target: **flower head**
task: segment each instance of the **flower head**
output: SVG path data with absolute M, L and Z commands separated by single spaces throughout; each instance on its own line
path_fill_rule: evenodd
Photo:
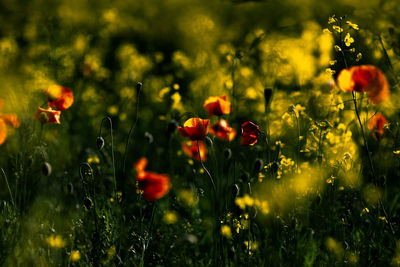
M 368 129 L 372 131 L 372 135 L 376 140 L 380 140 L 381 139 L 384 132 L 384 126 L 387 122 L 386 118 L 382 115 L 380 113 L 376 113 L 368 122 Z
M 260 133 L 259 126 L 249 121 L 244 123 L 243 123 L 241 127 L 241 134 L 242 136 L 241 145 L 254 145 L 257 141 L 259 134 Z
M 205 120 L 198 118 L 190 118 L 184 123 L 183 127 L 179 127 L 178 129 L 179 133 L 184 137 L 187 137 L 192 140 L 199 140 L 203 139 L 208 132 L 208 128 L 210 121 L 211 120 Z
M 57 85 L 52 85 L 46 90 L 46 94 L 48 97 L 49 105 L 50 105 L 59 110 L 63 111 L 67 109 L 72 105 L 74 100 L 73 93 L 69 88 L 65 88 L 61 86 Z
M 141 191 L 143 191 L 143 197 L 148 201 L 154 201 L 163 197 L 167 194 L 171 186 L 169 177 L 168 175 L 160 174 L 152 172 L 145 171 L 146 166 L 148 162 L 146 158 L 142 158 L 135 164 L 135 168 L 137 172 L 137 176 L 136 178 L 138 182 L 138 186 Z
M 18 116 L 15 114 L 0 114 L 0 145 L 4 143 L 7 137 L 7 128 L 10 127 L 17 128 L 20 126 L 20 122 Z M 0 98 L 0 109 L 1 109 L 3 105 L 3 102 Z
M 380 69 L 374 66 L 370 65 L 363 65 L 359 66 L 354 66 L 349 69 L 343 69 L 339 74 L 337 78 L 337 82 L 340 88 L 345 91 L 367 92 L 368 97 L 372 103 L 377 104 L 388 99 L 390 94 L 389 84 L 385 76 Z
M 232 128 L 231 128 L 226 120 L 221 119 L 220 121 L 212 125 L 210 129 L 211 134 L 212 134 L 222 139 L 223 140 L 229 140 L 229 141 L 233 140 L 236 135 L 236 131 Z
M 48 109 L 44 109 L 40 107 L 38 109 L 34 115 L 34 118 L 38 119 L 42 124 L 49 123 L 53 123 L 60 124 L 60 119 L 61 111 L 59 111 L 52 109 L 49 105 Z
M 199 153 L 198 149 L 197 142 L 187 141 L 189 142 L 183 142 L 182 144 L 182 148 L 184 152 L 187 156 L 192 157 L 199 161 L 200 161 Z M 202 162 L 206 161 L 206 157 L 207 151 L 205 144 L 201 141 L 199 141 L 200 154 Z
M 208 112 L 210 117 L 211 116 L 216 115 L 216 116 L 220 116 L 224 114 L 229 114 L 231 110 L 231 103 L 227 100 L 227 96 L 225 95 L 223 96 L 213 96 L 206 99 L 203 105 L 203 106 Z

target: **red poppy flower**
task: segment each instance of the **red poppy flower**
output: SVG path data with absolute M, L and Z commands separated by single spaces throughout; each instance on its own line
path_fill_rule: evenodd
M 38 109 L 34 115 L 34 118 L 38 119 L 41 123 L 53 123 L 60 124 L 60 119 L 61 111 L 59 111 L 52 109 L 49 105 L 48 109 L 44 109 L 40 107 Z
M 203 106 L 208 112 L 210 117 L 211 116 L 216 115 L 216 116 L 220 116 L 224 114 L 229 114 L 231 110 L 231 103 L 227 100 L 227 96 L 225 95 L 223 96 L 213 96 L 206 99 L 203 105 Z
M 146 171 L 145 170 L 148 162 L 146 158 L 142 158 L 135 164 L 135 168 L 137 172 L 137 177 L 136 177 L 138 184 L 139 189 L 143 192 L 143 197 L 148 201 L 154 201 L 163 197 L 167 194 L 171 186 L 169 176 L 164 174 L 160 174 Z
M 374 66 L 370 65 L 362 65 L 360 66 L 354 66 L 349 69 L 343 69 L 339 74 L 337 78 L 337 82 L 340 88 L 345 91 L 367 92 L 368 97 L 372 103 L 377 104 L 388 99 L 389 99 L 390 91 L 388 82 L 385 76 L 380 69 Z
M 74 100 L 73 93 L 69 88 L 65 88 L 61 86 L 57 85 L 52 85 L 47 89 L 46 94 L 48 97 L 49 105 L 50 105 L 59 110 L 63 111 L 67 109 L 73 104 Z
M 187 141 L 189 142 L 183 142 L 182 144 L 182 148 L 185 154 L 190 157 L 194 158 L 198 161 L 200 161 L 199 153 L 198 151 L 197 142 Z M 206 161 L 206 156 L 207 150 L 205 144 L 201 141 L 199 141 L 200 154 L 202 162 Z
M 260 132 L 259 128 L 260 127 L 255 124 L 249 121 L 244 123 L 243 123 L 241 127 L 241 134 L 242 136 L 241 145 L 253 145 L 257 142 L 257 138 L 258 138 Z
M 212 134 L 222 139 L 223 140 L 229 140 L 229 141 L 233 140 L 236 135 L 236 131 L 232 128 L 231 128 L 226 120 L 221 119 L 220 121 L 211 126 L 210 130 L 211 134 Z
M 205 136 L 208 132 L 208 128 L 210 121 L 211 120 L 205 120 L 198 118 L 190 118 L 184 123 L 183 128 L 181 127 L 178 128 L 179 133 L 184 137 L 187 137 L 192 140 L 199 140 L 204 139 Z
M 372 136 L 378 141 L 382 139 L 382 136 L 384 132 L 384 128 L 383 127 L 387 122 L 386 118 L 382 115 L 380 113 L 376 113 L 368 122 L 368 129 L 372 131 Z

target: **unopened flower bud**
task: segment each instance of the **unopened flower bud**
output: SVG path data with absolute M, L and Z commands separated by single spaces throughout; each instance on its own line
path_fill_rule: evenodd
M 264 95 L 265 103 L 266 107 L 269 107 L 272 97 L 272 89 L 268 88 L 265 88 L 264 91 Z
M 100 136 L 98 136 L 96 141 L 98 150 L 101 150 L 104 146 L 105 142 L 103 138 Z
M 240 193 L 240 189 L 238 185 L 236 184 L 234 184 L 232 188 L 232 194 L 234 198 L 238 197 L 239 193 Z
M 136 87 L 136 92 L 138 96 L 141 91 L 142 87 L 142 83 L 141 82 L 137 82 Z
M 256 159 L 254 165 L 254 169 L 257 173 L 261 171 L 263 169 L 264 165 L 264 163 L 262 159 Z
M 243 182 L 249 182 L 250 181 L 250 177 L 249 173 L 245 172 L 240 176 L 240 177 Z
M 232 156 L 232 150 L 228 148 L 227 147 L 224 151 L 224 156 L 226 160 L 227 158 L 227 160 L 231 158 Z
M 86 197 L 83 202 L 84 208 L 88 211 L 92 208 L 93 204 L 93 201 L 90 199 L 92 198 Z
M 154 139 L 152 135 L 153 134 L 148 133 L 150 132 L 145 132 L 145 137 L 149 144 L 150 142 L 150 144 L 153 143 Z
M 171 120 L 168 124 L 167 130 L 168 134 L 173 134 L 178 128 L 178 124 L 175 120 Z
M 51 175 L 52 171 L 52 168 L 50 164 L 51 163 L 45 162 L 42 165 L 42 171 L 43 175 L 47 176 Z

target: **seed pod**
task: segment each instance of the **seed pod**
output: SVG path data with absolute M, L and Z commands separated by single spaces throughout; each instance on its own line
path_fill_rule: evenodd
M 238 185 L 236 184 L 234 184 L 232 188 L 232 192 L 233 198 L 239 197 L 238 196 L 240 192 L 240 189 Z
M 175 120 L 171 120 L 168 124 L 167 130 L 168 134 L 172 134 L 175 133 L 178 128 L 178 124 Z
M 224 155 L 225 159 L 229 160 L 232 156 L 232 150 L 228 148 L 227 147 L 224 151 Z
M 47 176 L 51 175 L 52 171 L 52 168 L 50 164 L 51 163 L 45 162 L 42 165 L 42 171 L 43 175 Z
M 86 197 L 83 202 L 83 203 L 85 210 L 89 211 L 92 207 L 93 205 L 93 201 L 90 199 L 92 198 Z
M 145 132 L 145 137 L 149 144 L 153 143 L 154 139 L 152 135 L 153 134 L 148 133 L 150 132 Z
M 258 158 L 257 160 L 256 158 L 254 165 L 254 169 L 257 173 L 261 171 L 263 169 L 264 165 L 264 164 L 263 160 Z
M 96 141 L 98 150 L 101 150 L 104 146 L 105 142 L 103 138 L 100 136 L 98 136 Z

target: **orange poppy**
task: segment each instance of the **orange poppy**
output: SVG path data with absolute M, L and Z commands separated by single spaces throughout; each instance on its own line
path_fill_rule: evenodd
M 20 121 L 17 115 L 15 114 L 2 114 L 4 115 L 0 115 L 0 117 L 4 122 L 10 126 L 15 127 L 13 128 L 18 128 L 20 125 Z
M 200 159 L 198 149 L 197 142 L 187 141 L 189 142 L 183 142 L 182 144 L 182 148 L 185 154 L 190 157 L 194 158 L 198 161 L 200 161 Z M 201 141 L 199 141 L 200 154 L 202 162 L 206 161 L 206 156 L 207 150 L 205 144 Z
M 223 140 L 229 140 L 229 141 L 233 140 L 236 135 L 236 130 L 235 130 L 229 126 L 228 122 L 225 120 L 221 119 L 221 120 L 210 127 L 210 133 L 222 139 Z
M 5 122 L 1 119 L 0 120 L 0 145 L 4 143 L 7 137 L 7 127 Z
M 57 85 L 52 85 L 47 89 L 46 94 L 48 97 L 49 105 L 50 105 L 59 110 L 63 111 L 67 109 L 73 104 L 74 100 L 73 93 L 69 88 L 65 88 L 61 86 Z
M 14 127 L 12 128 L 17 128 L 20 126 L 20 122 L 18 116 L 15 114 L 0 114 L 0 145 L 4 143 L 7 137 L 7 126 Z M 0 98 L 0 110 L 3 106 L 3 102 Z
M 260 133 L 259 126 L 249 121 L 244 123 L 243 123 L 241 127 L 241 134 L 242 136 L 241 145 L 254 145 L 257 141 L 257 139 Z
M 137 172 L 137 177 L 136 177 L 138 184 L 139 189 L 143 192 L 143 197 L 148 201 L 154 201 L 163 197 L 167 194 L 171 186 L 169 176 L 164 174 L 161 174 L 145 171 L 148 162 L 146 158 L 142 158 L 135 164 L 135 168 Z
M 368 97 L 373 104 L 377 104 L 388 99 L 390 95 L 390 91 L 388 82 L 385 76 L 382 71 L 378 68 L 374 66 L 370 65 L 362 65 L 360 66 L 354 66 L 349 69 L 344 69 L 338 74 L 337 81 L 338 85 L 342 90 L 347 91 L 363 92 L 367 92 Z
M 206 99 L 203 105 L 203 106 L 208 112 L 210 117 L 211 116 L 216 115 L 216 116 L 220 116 L 224 114 L 229 114 L 231 110 L 231 103 L 227 100 L 227 96 L 225 95 L 223 96 L 213 96 Z
M 372 136 L 378 141 L 382 139 L 382 136 L 384 132 L 384 128 L 383 127 L 387 122 L 386 118 L 382 115 L 380 113 L 376 113 L 368 122 L 368 126 L 367 124 L 368 129 L 372 131 Z
M 44 109 L 40 107 L 38 109 L 34 115 L 34 118 L 38 119 L 41 123 L 53 123 L 60 124 L 60 119 L 61 111 L 59 111 L 52 109 L 49 105 L 48 109 Z
M 192 140 L 199 140 L 204 139 L 205 136 L 208 132 L 208 128 L 210 121 L 209 119 L 205 120 L 198 118 L 190 118 L 184 123 L 183 127 L 179 127 L 178 130 L 180 134 L 184 137 L 187 137 Z

